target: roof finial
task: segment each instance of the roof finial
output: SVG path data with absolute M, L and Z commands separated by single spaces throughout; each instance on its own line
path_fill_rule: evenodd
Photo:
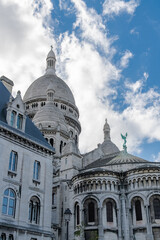
M 105 122 L 103 130 L 104 132 L 104 141 L 110 140 L 110 127 L 108 123 L 107 124 L 107 119 L 105 119 Z
M 126 144 L 127 140 L 126 141 L 128 134 L 126 133 L 124 137 L 121 133 L 122 140 L 123 139 L 124 140 L 123 147 L 125 153 L 127 153 L 127 148 Z
M 51 49 L 48 54 L 47 57 L 46 62 L 47 60 L 47 63 L 46 74 L 51 75 L 55 75 L 55 68 L 56 58 L 54 53 L 52 49 L 53 49 L 53 48 L 52 44 L 51 47 L 50 45 Z

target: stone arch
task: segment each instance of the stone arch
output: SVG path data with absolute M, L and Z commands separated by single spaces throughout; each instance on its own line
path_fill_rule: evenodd
M 138 197 L 142 199 L 144 203 L 145 206 L 147 203 L 146 197 L 140 192 L 135 192 L 131 194 L 128 196 L 128 207 L 131 208 L 131 203 L 133 198 Z
M 149 203 L 150 211 L 151 222 L 154 223 L 160 224 L 160 193 L 156 192 L 154 192 L 154 193 L 150 195 L 149 199 Z
M 106 197 L 108 198 L 105 198 L 102 204 L 102 217 L 103 225 L 108 228 L 108 227 L 111 228 L 109 227 L 113 228 L 111 227 L 117 227 L 118 222 L 117 211 L 117 204 L 115 200 L 110 196 Z
M 84 222 L 86 226 L 97 226 L 98 224 L 98 204 L 97 199 L 93 198 L 95 197 L 88 196 L 85 200 L 83 204 L 84 210 Z
M 144 205 L 144 201 L 142 197 L 138 195 L 134 196 L 133 196 L 130 203 L 131 203 L 131 207 L 130 210 L 132 218 L 133 225 L 141 224 L 146 218 L 145 215 Z
M 117 198 L 117 196 L 112 193 L 108 193 L 110 194 L 107 196 L 106 195 L 104 196 L 100 199 L 101 207 L 102 207 L 105 200 L 109 198 L 114 200 L 116 204 L 117 210 L 119 209 L 119 198 Z

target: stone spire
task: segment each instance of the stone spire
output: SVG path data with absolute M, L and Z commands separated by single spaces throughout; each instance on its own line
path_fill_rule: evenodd
M 54 53 L 52 49 L 54 48 L 51 46 L 51 49 L 48 54 L 46 59 L 47 65 L 46 71 L 46 75 L 55 75 L 55 68 L 56 58 Z
M 110 127 L 108 123 L 107 124 L 107 119 L 105 119 L 105 122 L 103 130 L 104 132 L 104 141 L 110 140 Z

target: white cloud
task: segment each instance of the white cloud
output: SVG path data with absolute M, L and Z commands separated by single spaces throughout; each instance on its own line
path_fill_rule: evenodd
M 154 162 L 160 162 L 160 152 L 156 155 L 153 154 L 152 157 Z
M 83 152 L 94 148 L 99 142 L 103 140 L 103 130 L 104 121 L 107 115 L 106 111 L 107 107 L 106 97 L 112 93 L 115 94 L 115 89 L 114 91 L 109 87 L 110 81 L 117 81 L 120 77 L 120 70 L 113 64 L 111 59 L 115 52 L 115 50 L 111 45 L 112 40 L 106 36 L 107 31 L 101 17 L 97 14 L 95 10 L 87 8 L 83 1 L 72 0 L 75 6 L 77 19 L 74 25 L 75 28 L 79 28 L 81 35 L 76 36 L 74 32 L 70 35 L 68 34 L 64 34 L 61 39 L 61 66 L 66 73 L 67 81 L 74 93 L 77 105 L 80 111 L 80 121 L 82 125 L 82 132 L 80 138 L 80 147 Z M 105 54 L 103 58 L 99 53 L 97 47 L 103 50 Z M 96 137 L 93 136 L 96 130 Z M 90 138 L 90 141 L 86 140 Z
M 50 14 L 52 7 L 52 3 L 48 0 L 41 0 L 32 3 L 28 1 L 8 0 L 2 0 L 0 3 L 0 50 L 1 54 L 0 61 L 0 75 L 4 75 L 11 79 L 15 82 L 14 93 L 20 88 L 23 94 L 25 90 L 34 79 L 42 74 L 42 68 L 45 64 L 45 60 L 46 54 L 51 43 L 54 45 L 54 41 L 51 35 L 49 27 L 50 18 Z
M 104 4 L 103 5 L 103 13 L 104 15 L 108 15 L 112 16 L 114 15 L 118 15 L 124 12 L 129 13 L 127 14 L 133 15 L 136 9 L 139 5 L 139 0 L 132 0 L 128 1 L 120 0 L 105 0 Z
M 112 44 L 115 38 L 109 38 L 107 34 L 107 30 L 102 18 L 94 9 L 88 8 L 82 0 L 72 0 L 75 9 L 76 19 L 73 30 L 71 34 L 67 33 L 60 35 L 58 41 L 56 41 L 50 30 L 51 21 L 50 14 L 53 7 L 49 0 L 43 1 L 37 1 L 37 4 L 32 4 L 27 1 L 11 0 L 0 1 L 0 35 L 4 37 L 0 37 L 0 75 L 5 75 L 15 82 L 14 92 L 20 89 L 23 94 L 32 81 L 44 73 L 45 65 L 45 58 L 51 44 L 58 48 L 60 55 L 57 56 L 57 74 L 64 78 L 72 90 L 76 100 L 77 105 L 80 111 L 80 119 L 82 126 L 82 130 L 80 146 L 82 151 L 92 150 L 98 143 L 103 141 L 103 127 L 106 116 L 111 127 L 111 132 L 112 140 L 122 149 L 122 141 L 119 133 L 128 131 L 128 151 L 135 152 L 141 151 L 140 145 L 145 138 L 151 141 L 160 139 L 158 132 L 160 132 L 159 122 L 160 116 L 160 98 L 159 94 L 155 89 L 143 90 L 149 75 L 145 72 L 142 78 L 133 83 L 127 82 L 125 86 L 127 88 L 124 96 L 125 104 L 128 106 L 121 112 L 116 111 L 112 102 L 107 97 L 111 95 L 116 98 L 118 93 L 109 85 L 114 81 L 118 81 L 122 74 L 122 69 L 128 65 L 128 60 L 134 56 L 129 50 L 124 51 L 124 56 L 119 60 L 120 66 L 113 64 L 112 57 L 117 53 Z M 100 51 L 104 53 L 102 57 Z M 75 33 L 78 28 L 78 34 Z
M 128 65 L 130 59 L 133 58 L 133 54 L 128 50 L 126 50 L 120 61 L 120 67 L 122 68 L 126 68 Z
M 149 77 L 149 74 L 147 72 L 143 72 L 145 73 L 143 74 L 146 81 Z

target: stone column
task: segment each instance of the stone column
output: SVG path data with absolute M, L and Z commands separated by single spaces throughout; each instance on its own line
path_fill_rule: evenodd
M 119 207 L 117 210 L 117 214 L 118 220 L 117 218 L 118 222 L 118 239 L 121 240 L 122 240 L 122 231 L 121 230 L 122 226 L 121 223 L 122 225 L 121 220 L 121 210 Z
M 98 222 L 98 230 L 99 234 L 98 232 L 99 237 L 98 240 L 103 240 L 104 238 L 103 229 L 102 214 L 102 207 L 99 207 L 98 212 L 98 216 L 99 214 L 98 219 L 99 217 Z
M 25 240 L 27 240 L 27 231 L 25 231 Z
M 145 206 L 146 217 L 147 231 L 147 238 L 145 239 L 149 240 L 153 240 L 153 237 L 151 223 L 149 214 L 149 210 L 148 207 L 150 206 L 146 205 Z
M 124 189 L 122 189 L 121 192 L 121 198 L 122 214 L 122 223 L 123 239 L 125 240 L 129 240 L 129 226 L 127 216 L 126 209 L 125 196 Z
M 80 218 L 81 228 L 82 226 L 81 230 L 82 231 L 81 234 L 80 238 L 81 240 L 85 240 L 85 235 L 84 231 L 85 219 L 84 209 L 82 207 L 80 210 Z M 82 224 L 83 224 L 84 225 L 82 225 Z
M 128 209 L 129 215 L 129 217 L 128 215 L 130 226 L 129 224 L 130 234 L 130 239 L 133 240 L 133 223 L 132 216 L 133 212 L 131 212 L 131 208 Z
M 19 239 L 19 232 L 18 228 L 15 232 L 14 230 L 14 234 L 12 235 L 14 235 L 14 239 L 17 240 Z

